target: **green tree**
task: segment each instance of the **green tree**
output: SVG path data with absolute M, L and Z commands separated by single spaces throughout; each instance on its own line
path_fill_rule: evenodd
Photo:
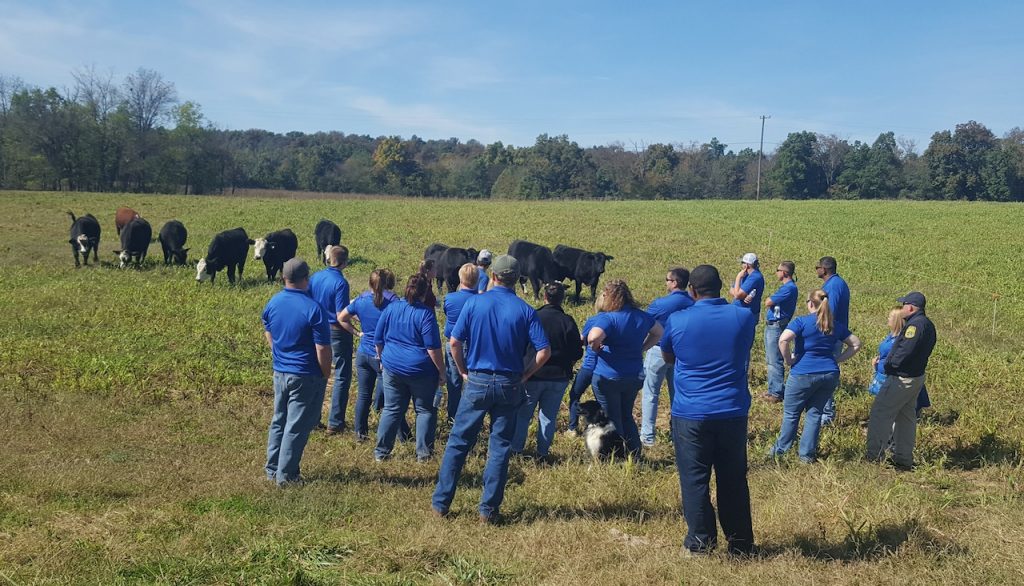
M 776 193 L 786 199 L 809 199 L 821 197 L 825 192 L 826 184 L 824 172 L 815 157 L 817 138 L 813 132 L 805 132 L 790 133 L 777 151 L 772 168 L 768 175 L 768 179 Z

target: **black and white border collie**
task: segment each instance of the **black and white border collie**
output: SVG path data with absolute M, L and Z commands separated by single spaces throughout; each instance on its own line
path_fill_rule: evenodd
M 609 419 L 597 400 L 592 400 L 579 403 L 579 412 L 587 424 L 582 434 L 585 447 L 595 461 L 607 460 L 611 458 L 620 459 L 625 459 L 626 450 L 624 439 Z

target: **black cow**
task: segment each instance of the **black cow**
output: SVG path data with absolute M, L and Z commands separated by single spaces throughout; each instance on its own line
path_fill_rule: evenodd
M 167 265 L 173 262 L 178 265 L 186 265 L 188 248 L 183 248 L 188 236 L 187 230 L 181 222 L 176 220 L 172 220 L 165 223 L 159 232 L 158 239 L 161 245 L 164 259 L 164 264 Z
M 72 212 L 68 211 L 72 224 L 70 230 L 69 243 L 72 249 L 77 269 L 80 265 L 79 254 L 84 254 L 84 262 L 88 266 L 89 251 L 93 253 L 94 261 L 98 262 L 98 251 L 101 233 L 101 229 L 97 219 L 93 215 L 88 213 L 77 219 Z
M 248 253 L 248 247 L 255 242 L 248 238 L 247 234 L 242 227 L 224 231 L 216 235 L 211 242 L 206 257 L 201 259 L 197 265 L 197 273 L 196 280 L 200 282 L 207 280 L 213 283 L 216 273 L 226 267 L 229 282 L 234 285 L 235 279 L 235 267 L 237 266 L 239 279 L 241 280 Z
M 426 248 L 424 255 L 424 260 L 428 260 L 432 259 L 436 262 L 443 251 L 447 250 L 449 248 L 447 245 L 440 243 L 433 243 Z
M 519 281 L 525 295 L 526 292 L 525 284 L 528 279 L 533 287 L 535 300 L 540 298 L 539 292 L 542 284 L 561 281 L 558 266 L 554 260 L 552 251 L 544 246 L 522 240 L 516 240 L 511 243 L 508 249 L 508 254 L 516 258 L 519 263 L 520 275 Z
M 284 263 L 296 256 L 298 245 L 297 238 L 293 231 L 287 228 L 282 230 L 269 233 L 263 238 L 259 238 L 254 241 L 254 260 L 262 259 L 265 265 L 268 281 L 274 281 L 278 272 L 282 270 Z
M 459 271 L 464 264 L 475 262 L 478 252 L 475 248 L 465 248 L 447 247 L 434 255 L 436 265 L 438 290 L 442 291 L 442 285 L 446 285 L 449 293 L 457 290 L 460 282 Z
M 553 249 L 553 257 L 560 270 L 560 280 L 569 279 L 575 281 L 575 301 L 580 302 L 581 285 L 590 285 L 592 298 L 596 298 L 596 290 L 600 276 L 605 270 L 605 263 L 615 258 L 602 252 L 590 252 L 580 249 L 566 246 L 559 244 Z
M 149 223 L 144 218 L 136 217 L 126 224 L 122 229 L 120 234 L 121 250 L 112 251 L 120 258 L 120 268 L 125 268 L 134 258 L 136 268 L 145 260 L 152 237 L 152 229 Z
M 326 247 L 333 245 L 340 245 L 341 239 L 341 230 L 336 224 L 326 219 L 321 219 L 317 224 L 315 228 L 315 240 L 317 248 L 317 255 L 325 265 L 328 262 Z

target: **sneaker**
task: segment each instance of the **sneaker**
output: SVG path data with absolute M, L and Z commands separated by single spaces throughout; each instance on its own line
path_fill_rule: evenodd
M 768 392 L 766 392 L 761 395 L 761 398 L 768 403 L 779 403 L 783 401 L 782 398 Z
M 644 447 L 653 447 L 655 444 L 655 440 L 651 439 L 641 439 L 641 442 Z

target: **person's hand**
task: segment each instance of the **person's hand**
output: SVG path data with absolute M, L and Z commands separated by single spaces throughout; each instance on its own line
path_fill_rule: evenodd
M 876 369 L 879 361 L 879 358 L 880 357 L 876 356 L 872 359 L 872 367 Z
M 445 387 L 447 382 L 445 377 L 441 376 L 439 379 L 438 387 L 440 388 L 444 388 Z
M 748 295 L 744 298 L 743 303 L 748 305 L 752 302 L 754 298 L 752 297 L 754 296 Z
M 360 331 L 358 331 L 354 334 L 359 338 L 361 338 L 363 335 L 364 334 Z
M 464 372 L 460 373 L 461 378 L 465 381 L 468 381 L 468 372 Z

